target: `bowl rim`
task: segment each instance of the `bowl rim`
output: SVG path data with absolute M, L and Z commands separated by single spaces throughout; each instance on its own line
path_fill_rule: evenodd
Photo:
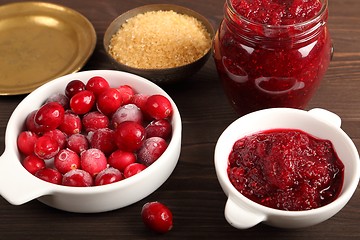
M 20 174 L 28 174 L 37 183 L 46 188 L 45 192 L 50 191 L 46 195 L 59 193 L 78 194 L 96 194 L 111 191 L 115 189 L 124 189 L 154 173 L 157 167 L 167 162 L 165 159 L 170 152 L 176 148 L 179 140 L 181 143 L 182 123 L 180 113 L 173 99 L 160 87 L 154 83 L 140 76 L 131 73 L 115 70 L 87 70 L 65 75 L 55 79 L 39 87 L 29 94 L 20 102 L 11 115 L 6 128 L 5 137 L 5 148 L 4 152 L 0 157 L 1 158 L 7 153 L 11 154 L 15 153 L 17 157 L 10 160 L 15 161 L 21 170 Z M 173 134 L 166 150 L 159 158 L 159 159 L 149 166 L 143 171 L 129 178 L 110 184 L 98 186 L 84 187 L 75 187 L 59 185 L 47 182 L 36 177 L 27 171 L 21 164 L 21 155 L 18 151 L 16 145 L 17 135 L 16 137 L 12 130 L 17 126 L 18 121 L 24 121 L 24 119 L 17 119 L 18 116 L 23 109 L 25 109 L 29 102 L 40 95 L 44 101 L 48 95 L 44 96 L 42 95 L 47 89 L 55 87 L 59 85 L 66 85 L 67 82 L 76 79 L 89 75 L 94 76 L 103 76 L 109 74 L 119 77 L 129 76 L 132 82 L 134 80 L 149 87 L 153 88 L 168 98 L 173 108 L 172 122 L 173 128 Z M 174 160 L 176 165 L 178 159 Z M 36 110 L 36 106 L 34 109 L 28 111 Z
M 210 36 L 211 42 L 212 42 L 215 36 L 215 31 L 213 26 L 208 19 L 201 14 L 189 8 L 182 6 L 174 4 L 149 4 L 131 9 L 121 14 L 112 21 L 107 28 L 104 35 L 103 40 L 103 45 L 106 54 L 113 63 L 118 65 L 122 68 L 130 72 L 141 71 L 152 73 L 164 73 L 164 74 L 173 72 L 174 71 L 180 71 L 186 69 L 190 65 L 202 62 L 204 58 L 208 59 L 212 50 L 212 44 L 205 54 L 196 60 L 190 63 L 185 64 L 180 66 L 167 68 L 138 68 L 126 65 L 115 60 L 108 50 L 109 48 L 109 43 L 112 37 L 127 20 L 139 14 L 152 11 L 158 11 L 162 10 L 167 11 L 173 10 L 175 12 L 180 14 L 184 14 L 196 18 L 200 22 L 201 22 L 208 32 Z
M 315 117 L 309 114 L 309 111 L 290 108 L 271 108 L 253 112 L 239 118 L 229 124 L 219 137 L 215 147 L 214 160 L 215 168 L 218 180 L 223 188 L 224 192 L 236 202 L 245 204 L 253 210 L 248 210 L 264 214 L 268 217 L 273 216 L 291 217 L 314 216 L 332 211 L 335 209 L 339 209 L 349 201 L 356 189 L 359 181 L 360 173 L 360 165 L 359 161 L 355 161 L 355 165 L 356 167 L 354 176 L 350 176 L 350 182 L 348 185 L 347 189 L 342 188 L 339 196 L 333 201 L 323 206 L 316 208 L 307 210 L 293 211 L 282 210 L 268 207 L 251 200 L 239 192 L 231 183 L 228 177 L 227 169 L 222 167 L 220 160 L 224 160 L 225 151 L 221 148 L 228 134 L 245 119 L 252 118 L 262 114 L 272 114 L 279 116 L 276 114 L 285 114 L 302 115 L 312 119 L 312 121 L 317 121 L 331 128 L 336 129 L 337 135 L 343 138 L 346 143 L 352 151 L 353 159 L 359 159 L 359 155 L 353 142 L 347 134 L 339 127 L 337 128 L 331 123 Z M 270 128 L 266 128 L 258 131 L 251 131 L 247 134 L 255 133 Z M 226 151 L 227 156 L 231 153 Z M 303 130 L 300 126 L 298 129 Z M 287 128 L 291 130 L 295 128 Z

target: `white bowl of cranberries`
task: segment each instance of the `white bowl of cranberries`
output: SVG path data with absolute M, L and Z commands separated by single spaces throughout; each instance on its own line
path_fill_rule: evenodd
M 0 194 L 11 203 L 17 205 L 36 199 L 52 207 L 71 212 L 104 212 L 127 206 L 144 198 L 161 186 L 168 178 L 176 166 L 180 155 L 182 127 L 180 115 L 175 103 L 167 93 L 155 84 L 139 76 L 124 72 L 108 70 L 96 70 L 75 73 L 64 76 L 45 84 L 28 95 L 15 109 L 7 125 L 5 140 L 6 146 L 0 162 Z
M 311 226 L 322 222 L 330 218 L 342 209 L 350 199 L 356 190 L 359 181 L 360 173 L 359 155 L 355 146 L 351 139 L 341 128 L 341 119 L 335 114 L 323 109 L 313 109 L 309 111 L 286 108 L 275 108 L 257 111 L 241 117 L 228 126 L 219 138 L 216 145 L 214 158 L 217 177 L 223 190 L 228 197 L 224 211 L 226 220 L 233 226 L 240 229 L 250 228 L 260 223 L 282 228 L 297 228 Z

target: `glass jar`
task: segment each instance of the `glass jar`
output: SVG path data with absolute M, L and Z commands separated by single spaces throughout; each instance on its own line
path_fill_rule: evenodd
M 321 8 L 316 15 L 305 21 L 283 25 L 272 25 L 254 22 L 240 15 L 232 5 L 232 0 L 226 0 L 224 11 L 224 17 L 214 39 L 214 60 L 226 94 L 236 111 L 241 115 L 257 110 L 274 107 L 286 107 L 302 109 L 306 107 L 320 83 L 328 67 L 332 53 L 332 46 L 327 26 L 328 10 L 328 0 L 320 0 Z

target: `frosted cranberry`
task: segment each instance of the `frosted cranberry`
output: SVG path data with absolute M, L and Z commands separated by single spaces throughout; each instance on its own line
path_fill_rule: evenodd
M 35 111 L 30 112 L 27 116 L 25 120 L 25 126 L 27 130 L 35 133 L 38 134 L 41 132 L 40 127 L 39 125 L 35 123 L 34 118 L 37 111 L 38 110 L 33 110 Z
M 123 179 L 122 173 L 117 169 L 115 168 L 109 167 L 100 172 L 95 178 L 95 185 L 97 186 L 109 184 L 116 182 L 117 182 Z
M 90 139 L 90 144 L 91 148 L 96 148 L 100 150 L 107 155 L 113 152 L 116 148 L 116 146 L 114 140 L 114 131 L 108 128 L 103 128 L 95 131 L 91 134 Z
M 85 90 L 85 85 L 82 81 L 78 80 L 72 80 L 74 81 L 70 81 L 65 88 L 65 94 L 69 99 L 76 94 L 84 90 Z
M 58 142 L 59 146 L 60 150 L 61 149 L 65 148 L 66 144 L 66 134 L 61 131 L 58 129 L 53 129 L 55 130 L 48 131 L 43 134 L 43 136 L 49 136 L 49 137 L 54 139 Z
M 144 94 L 138 93 L 137 93 L 132 97 L 131 102 L 132 103 L 139 107 L 143 112 L 145 108 L 145 104 L 149 96 Z
M 141 146 L 145 138 L 145 130 L 143 126 L 138 123 L 134 122 L 123 122 L 121 123 L 120 123 L 115 131 L 115 138 L 114 136 L 115 143 L 120 150 L 132 152 L 137 151 Z
M 38 138 L 34 145 L 34 153 L 40 158 L 45 160 L 53 158 L 59 151 L 60 150 L 58 142 L 54 139 L 53 139 L 48 136 L 42 136 Z
M 64 117 L 64 113 L 65 111 L 62 105 L 56 102 L 49 102 L 40 107 L 36 113 L 34 117 L 34 119 L 35 123 L 41 126 L 45 129 L 50 130 L 56 129 L 63 121 Z
M 163 204 L 159 202 L 149 202 L 145 204 L 144 204 L 142 208 L 141 214 L 143 222 L 148 228 L 158 233 L 165 233 L 171 230 L 173 226 L 173 217 L 172 213 L 168 207 Z
M 47 98 L 46 103 L 52 102 L 56 102 L 62 105 L 64 109 L 70 108 L 69 107 L 69 98 L 65 95 L 60 93 L 57 93 L 53 94 L 49 97 Z
M 170 102 L 165 96 L 159 95 L 151 95 L 147 100 L 144 107 L 144 111 L 151 117 L 155 119 L 162 119 L 167 118 L 171 116 L 173 111 L 172 106 Z
M 166 141 L 162 138 L 158 137 L 152 137 L 145 140 L 137 155 L 138 156 L 138 160 L 139 162 L 144 164 L 144 165 L 148 166 L 155 162 L 163 153 L 166 149 L 167 145 Z
M 104 114 L 108 116 L 110 116 L 123 104 L 122 99 L 120 93 L 117 89 L 113 88 L 109 88 L 103 92 L 98 96 L 97 103 L 97 109 Z
M 125 178 L 128 178 L 133 176 L 139 173 L 145 169 L 146 169 L 146 166 L 144 164 L 138 163 L 132 163 L 128 165 L 124 170 L 123 174 Z
M 73 169 L 75 170 L 71 170 L 63 175 L 62 183 L 64 186 L 81 187 L 88 187 L 93 186 L 93 179 L 91 175 L 87 172 L 83 170 L 79 169 Z
M 83 116 L 82 121 L 83 128 L 84 128 L 86 132 L 94 131 L 98 129 L 105 128 L 109 127 L 109 118 L 105 115 L 104 114 L 97 111 L 92 111 Z
M 78 154 L 71 150 L 67 149 L 63 149 L 59 151 L 59 153 L 55 156 L 54 161 L 54 165 L 59 172 L 63 174 L 71 170 L 76 169 L 80 167 L 80 158 Z
M 85 135 L 78 133 L 79 134 L 74 134 L 70 136 L 67 138 L 67 142 L 66 144 L 69 149 L 79 154 L 84 151 L 88 149 L 89 149 L 89 144 L 88 140 Z
M 108 157 L 108 161 L 109 165 L 121 171 L 122 172 L 124 172 L 125 168 L 129 165 L 136 162 L 136 155 L 132 152 L 127 152 L 120 150 L 116 150 Z
M 35 173 L 35 176 L 45 181 L 55 184 L 61 185 L 62 181 L 62 175 L 58 170 L 50 168 L 43 168 L 45 169 L 41 169 Z
M 30 131 L 22 131 L 19 135 L 17 139 L 17 145 L 20 152 L 26 155 L 29 155 L 34 153 L 34 147 L 36 140 L 37 142 L 38 137 L 36 134 Z
M 23 159 L 22 164 L 27 171 L 34 175 L 36 172 L 40 170 L 45 168 L 46 166 L 45 161 L 42 159 L 33 154 L 32 154 L 30 155 L 29 155 Z
M 73 134 L 80 133 L 82 129 L 82 124 L 81 119 L 78 115 L 71 112 L 72 111 L 67 111 L 66 113 L 65 111 L 64 119 L 63 123 L 57 128 L 69 136 Z
M 111 87 L 110 86 L 106 79 L 103 79 L 105 78 L 98 76 L 96 76 L 89 79 L 85 86 L 86 90 L 92 91 L 93 92 L 95 96 L 97 96 L 107 89 Z
M 80 115 L 85 114 L 91 111 L 95 103 L 95 95 L 91 91 L 85 90 L 74 95 L 70 100 L 70 107 L 73 112 Z
M 160 137 L 166 140 L 170 138 L 172 131 L 172 126 L 170 122 L 166 119 L 162 119 L 158 120 L 154 120 L 151 122 L 145 127 L 146 133 L 147 138 L 154 137 Z
M 118 125 L 123 122 L 127 121 L 131 121 L 136 122 L 140 124 L 142 123 L 143 118 L 141 110 L 134 104 L 127 104 L 120 107 L 120 108 L 116 110 L 112 117 L 112 124 L 114 128 L 117 128 Z
M 80 159 L 81 161 L 81 168 L 87 172 L 92 176 L 94 176 L 103 170 L 107 167 L 107 160 L 105 155 L 101 150 L 93 148 L 91 148 L 81 153 Z
M 123 85 L 118 88 L 118 89 L 122 98 L 123 102 L 123 104 L 128 104 L 130 103 L 132 98 L 135 93 L 135 92 L 131 86 L 127 85 Z

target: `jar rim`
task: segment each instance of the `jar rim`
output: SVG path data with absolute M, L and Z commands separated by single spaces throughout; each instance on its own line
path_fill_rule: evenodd
M 297 23 L 292 24 L 276 25 L 266 24 L 258 22 L 253 21 L 239 14 L 235 9 L 231 2 L 231 0 L 226 0 L 226 4 L 227 4 L 229 10 L 240 19 L 247 24 L 261 26 L 265 28 L 279 29 L 286 29 L 291 27 L 295 27 L 295 28 L 299 27 L 303 27 L 320 21 L 323 17 L 328 7 L 328 0 L 319 0 L 323 3 L 322 4 L 320 11 L 316 13 L 316 15 L 309 19 L 305 21 Z

